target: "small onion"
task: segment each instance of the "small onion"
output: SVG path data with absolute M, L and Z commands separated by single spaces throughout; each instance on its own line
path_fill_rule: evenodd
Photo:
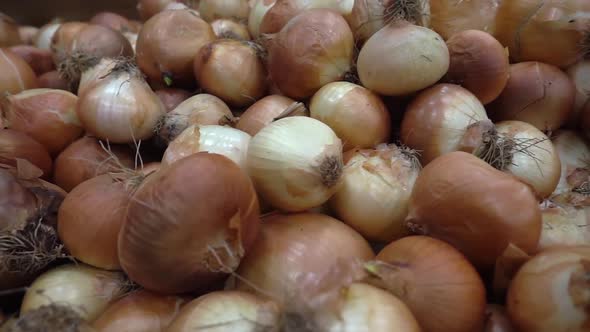
M 49 270 L 36 279 L 26 291 L 21 307 L 21 314 L 37 309 L 45 305 L 56 304 L 65 305 L 74 310 L 83 318 L 88 321 L 92 321 L 105 311 L 108 305 L 126 292 L 129 286 L 122 273 L 101 270 L 80 264 L 68 264 Z
M 296 99 L 303 99 L 312 96 L 315 92 L 328 83 L 342 79 L 352 66 L 354 43 L 352 32 L 343 17 L 335 11 L 324 9 L 311 9 L 303 12 L 292 19 L 275 35 L 270 40 L 268 50 L 269 54 L 268 63 L 268 69 L 273 81 L 286 96 Z
M 248 106 L 265 95 L 267 88 L 267 72 L 255 45 L 248 42 L 225 39 L 221 39 L 210 43 L 202 47 L 194 59 L 194 73 L 200 87 L 207 92 L 217 96 L 232 106 L 239 107 Z
M 556 189 L 553 194 L 558 195 L 570 192 L 575 189 L 579 188 L 587 179 L 590 174 L 589 164 L 590 160 L 590 146 L 584 137 L 573 131 L 567 130 L 560 130 L 553 135 L 552 142 L 561 162 L 561 174 L 559 182 Z M 581 182 L 579 175 L 582 175 Z
M 246 169 L 246 165 L 248 146 L 251 138 L 248 134 L 236 129 L 217 125 L 199 126 L 194 125 L 184 130 L 175 140 L 171 142 L 166 150 L 162 159 L 162 164 L 166 166 L 190 155 L 200 152 L 206 152 L 219 154 L 228 158 L 244 169 Z
M 542 209 L 543 227 L 538 247 L 539 252 L 553 247 L 583 245 L 590 245 L 590 209 L 586 207 L 579 208 L 566 204 L 555 204 L 551 202 L 543 202 Z
M 54 156 L 58 154 L 70 144 L 83 134 L 83 129 L 76 113 L 76 108 L 78 100 L 77 96 L 69 92 L 61 90 L 43 89 L 32 89 L 7 97 L 6 105 L 2 108 L 7 120 L 8 127 L 14 129 L 19 130 L 26 133 L 45 146 L 50 154 Z
M 568 125 L 573 128 L 576 128 L 580 126 L 580 119 L 582 114 L 590 114 L 590 59 L 585 61 L 581 61 L 569 68 L 567 72 L 570 78 L 574 84 L 576 89 L 576 94 L 573 113 L 572 113 Z
M 510 77 L 504 90 L 501 94 L 488 108 L 490 116 L 494 121 L 511 120 L 517 120 L 527 122 L 542 130 L 558 130 L 568 119 L 573 109 L 575 97 L 575 87 L 566 74 L 556 67 L 538 62 L 522 62 L 510 66 Z
M 37 75 L 40 75 L 50 71 L 55 70 L 55 65 L 54 65 L 51 51 L 39 49 L 33 46 L 25 45 L 11 47 L 9 50 L 14 53 L 18 55 L 29 64 L 29 65 Z
M 162 82 L 166 85 L 191 85 L 194 81 L 192 69 L 193 60 L 201 48 L 216 38 L 211 26 L 191 10 L 168 10 L 155 15 L 145 23 L 139 34 L 136 48 L 138 65 L 145 74 L 153 81 Z
M 379 94 L 390 96 L 398 96 L 410 94 L 434 84 L 443 77 L 449 68 L 449 51 L 442 37 L 432 30 L 403 21 L 389 24 L 374 34 L 363 46 L 358 56 L 357 65 L 358 74 L 363 86 Z M 386 58 L 382 54 L 387 54 Z
M 498 305 L 488 304 L 486 311 L 486 323 L 483 332 L 516 332 L 515 328 L 507 315 L 506 309 L 503 307 Z
M 38 86 L 37 78 L 32 68 L 19 56 L 6 49 L 0 49 L 0 71 L 3 75 L 0 75 L 0 93 L 3 93 L 7 92 L 11 94 L 15 94 L 28 89 L 32 89 Z
M 89 21 L 89 23 L 94 24 L 113 29 L 122 33 L 128 31 L 132 31 L 134 30 L 128 19 L 116 13 L 112 12 L 101 12 L 94 15 Z
M 106 57 L 127 56 L 133 56 L 133 50 L 131 45 L 127 39 L 119 32 L 104 26 L 93 24 L 89 24 L 84 27 L 75 35 L 68 48 L 66 48 L 66 52 L 70 54 L 80 53 L 88 55 L 92 55 L 98 58 Z
M 519 331 L 525 332 L 582 331 L 587 330 L 589 315 L 587 308 L 590 304 L 590 282 L 588 278 L 590 271 L 590 246 L 574 246 L 547 250 L 534 257 L 521 268 L 512 282 L 508 293 L 507 306 L 508 313 L 512 321 Z
M 134 193 L 127 209 L 126 220 L 119 235 L 119 259 L 124 270 L 131 279 L 147 289 L 163 293 L 182 293 L 206 288 L 237 268 L 241 259 L 251 247 L 257 235 L 259 226 L 259 207 L 255 191 L 249 178 L 238 166 L 226 157 L 215 154 L 198 153 L 180 160 L 148 176 Z
M 287 113 L 292 116 L 305 115 L 306 111 L 305 107 L 301 103 L 296 103 L 293 99 L 279 95 L 270 95 L 261 99 L 249 107 L 240 117 L 235 127 L 253 136 L 257 134 L 261 129 L 270 124 L 278 117 Z
M 160 139 L 167 144 L 172 141 L 186 129 L 192 125 L 220 125 L 233 122 L 233 114 L 227 105 L 220 99 L 214 95 L 206 94 L 198 94 L 187 99 L 181 103 L 174 109 L 166 114 L 162 119 L 158 127 L 158 134 Z
M 248 170 L 258 192 L 265 201 L 277 208 L 287 211 L 303 211 L 324 204 L 338 190 L 343 170 L 342 142 L 328 126 L 317 120 L 308 117 L 296 116 L 278 120 L 259 131 L 251 140 L 248 151 Z
M 281 315 L 278 305 L 273 302 L 249 293 L 238 291 L 215 291 L 202 296 L 192 301 L 185 305 L 174 320 L 166 330 L 168 332 L 184 332 L 205 330 L 251 332 L 260 331 L 278 331 Z
M 247 20 L 249 13 L 249 6 L 247 0 L 200 0 L 198 10 L 202 18 L 208 22 L 221 18 L 230 18 L 238 20 Z
M 485 317 L 486 301 L 486 291 L 482 280 L 476 270 L 461 253 L 445 242 L 425 236 L 411 236 L 393 242 L 379 252 L 375 261 L 367 264 L 367 268 L 376 278 L 378 283 L 398 297 L 409 307 L 425 332 L 460 332 L 481 331 Z
M 180 297 L 159 295 L 142 290 L 131 293 L 109 306 L 106 311 L 93 322 L 93 326 L 97 332 L 118 332 L 122 331 L 131 332 L 160 332 L 167 328 L 177 315 L 182 306 L 186 304 L 187 300 Z
M 491 267 L 506 248 L 512 244 L 528 253 L 535 253 L 542 227 L 541 214 L 536 198 L 532 189 L 512 176 L 499 171 L 472 155 L 462 152 L 451 152 L 435 159 L 424 168 L 417 179 L 411 196 L 407 221 L 410 228 L 419 233 L 441 239 L 453 245 L 463 253 L 477 266 L 483 269 Z
M 344 143 L 344 151 L 355 147 L 362 148 L 372 148 L 379 144 L 388 142 L 391 134 L 391 120 L 389 112 L 379 96 L 361 86 L 346 82 L 333 82 L 322 87 L 312 98 L 310 104 L 310 116 L 330 126 Z
M 501 0 L 472 0 L 468 1 L 458 0 L 436 0 L 430 2 L 430 27 L 446 39 L 457 33 L 467 30 L 478 30 L 487 32 L 491 34 L 495 33 L 496 17 Z
M 0 163 L 11 165 L 16 167 L 19 159 L 23 159 L 27 160 L 42 170 L 44 178 L 50 176 L 52 171 L 52 160 L 46 148 L 41 144 L 26 134 L 17 130 L 7 129 L 0 129 Z
M 401 148 L 394 145 L 383 145 L 374 150 L 349 151 L 342 178 L 343 184 L 331 199 L 330 204 L 331 208 L 340 219 L 356 230 L 367 239 L 373 241 L 388 242 L 406 235 L 408 233 L 405 222 L 408 212 L 408 205 L 413 186 L 420 170 L 420 165 L 413 151 Z
M 39 88 L 50 89 L 57 89 L 67 91 L 69 91 L 70 87 L 69 82 L 62 77 L 58 71 L 54 70 L 43 74 L 38 77 L 38 84 Z
M 163 103 L 168 113 L 173 110 L 184 101 L 191 97 L 192 93 L 186 90 L 178 89 L 166 88 L 168 89 L 164 89 L 156 90 L 155 92 Z
M 132 168 L 134 164 L 129 150 L 121 146 L 102 145 L 96 138 L 85 136 L 74 142 L 59 154 L 55 161 L 54 183 L 66 191 L 70 191 L 79 184 L 85 181 L 100 175 L 112 172 L 120 172 L 124 168 Z
M 76 21 L 61 23 L 59 27 L 53 34 L 50 44 L 50 48 L 54 55 L 54 62 L 58 65 L 62 62 L 67 58 L 77 34 L 83 29 L 89 25 L 88 23 Z
M 445 81 L 458 84 L 475 94 L 483 104 L 488 104 L 497 98 L 503 91 L 508 81 L 510 68 L 508 54 L 502 45 L 492 36 L 486 32 L 475 30 L 466 30 L 454 34 L 447 40 L 447 44 L 450 55 L 450 67 L 445 77 Z
M 45 50 L 51 50 L 51 44 L 53 37 L 55 33 L 60 27 L 62 23 L 49 23 L 41 27 L 35 39 L 34 44 L 37 48 Z
M 248 30 L 247 26 L 230 19 L 216 19 L 210 23 L 213 30 L 216 36 L 221 39 L 251 40 L 250 34 Z
M 21 37 L 19 31 L 19 26 L 15 20 L 8 16 L 0 12 L 0 47 L 8 47 L 16 45 L 22 44 Z

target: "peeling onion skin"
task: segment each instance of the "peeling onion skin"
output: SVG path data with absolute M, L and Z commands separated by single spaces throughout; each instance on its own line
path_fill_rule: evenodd
M 43 171 L 43 178 L 47 178 L 51 176 L 53 163 L 48 151 L 44 146 L 23 132 L 11 129 L 0 129 L 0 163 L 16 166 L 17 158 L 27 160 L 39 168 Z
M 311 9 L 301 13 L 289 21 L 277 34 L 272 36 L 268 48 L 269 55 L 267 67 L 272 80 L 284 95 L 299 100 L 310 97 L 322 87 L 328 83 L 340 80 L 352 68 L 354 44 L 353 34 L 343 17 L 335 11 L 324 9 Z M 321 49 L 317 45 L 322 45 Z
M 462 31 L 471 30 L 479 30 L 494 34 L 496 24 L 495 20 L 501 1 L 502 0 L 472 0 L 468 1 L 458 0 L 436 0 L 430 2 L 430 28 L 439 33 L 444 39 L 448 39 L 453 35 Z
M 388 96 L 404 96 L 426 88 L 434 84 L 442 78 L 449 69 L 450 60 L 448 48 L 442 37 L 432 30 L 402 21 L 390 23 L 374 34 L 363 46 L 360 51 L 357 62 L 358 75 L 363 86 L 376 93 Z M 383 58 L 383 54 L 389 55 Z
M 590 60 L 583 60 L 567 69 L 567 73 L 574 84 L 576 89 L 576 94 L 573 113 L 572 113 L 568 122 L 568 127 L 572 128 L 576 128 L 580 127 L 580 121 L 581 115 L 590 113 Z
M 447 40 L 447 44 L 450 55 L 450 67 L 445 77 L 445 81 L 460 85 L 475 94 L 484 105 L 489 103 L 496 99 L 503 91 L 508 81 L 510 66 L 507 52 L 501 44 L 492 36 L 486 32 L 475 30 L 466 30 L 454 34 Z
M 542 208 L 543 227 L 537 251 L 541 252 L 544 250 L 556 247 L 565 246 L 590 245 L 590 208 L 585 207 L 579 208 L 565 204 L 554 204 L 550 202 L 542 204 Z
M 407 222 L 410 228 L 419 232 L 448 242 L 465 254 L 475 266 L 483 270 L 493 267 L 496 260 L 511 243 L 528 253 L 535 253 L 542 229 L 541 212 L 533 190 L 513 176 L 497 170 L 480 159 L 470 154 L 458 151 L 449 153 L 437 158 L 423 169 L 416 182 L 411 197 Z
M 491 118 L 495 121 L 514 120 L 527 122 L 542 130 L 557 130 L 565 124 L 573 111 L 575 96 L 575 86 L 566 74 L 557 67 L 538 62 L 522 62 L 510 66 L 510 77 L 505 88 L 497 99 L 487 107 Z
M 223 279 L 226 273 L 237 268 L 241 259 L 251 247 L 257 235 L 259 226 L 259 206 L 255 191 L 249 178 L 237 165 L 227 158 L 216 154 L 198 153 L 181 160 L 148 176 L 135 192 L 128 207 L 126 220 L 119 235 L 119 258 L 123 269 L 131 279 L 149 290 L 165 294 L 181 293 L 202 290 Z
M 507 301 L 507 308 L 510 318 L 518 329 L 523 332 L 587 331 L 589 319 L 588 306 L 590 302 L 589 294 L 590 284 L 587 277 L 590 272 L 590 246 L 573 246 L 546 250 L 529 260 L 519 271 L 510 286 Z
M 6 49 L 0 49 L 0 71 L 3 73 L 0 76 L 0 92 L 2 93 L 7 92 L 11 94 L 15 94 L 25 90 L 36 88 L 38 87 L 37 77 L 32 69 L 22 58 Z

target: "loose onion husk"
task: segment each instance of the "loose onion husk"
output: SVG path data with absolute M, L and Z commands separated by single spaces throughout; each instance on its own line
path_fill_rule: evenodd
M 303 211 L 323 204 L 337 191 L 340 183 L 343 169 L 342 142 L 328 126 L 317 120 L 307 117 L 295 116 L 281 119 L 274 122 L 261 130 L 250 142 L 247 159 L 248 171 L 255 185 L 257 192 L 263 199 L 274 207 L 282 210 L 294 212 Z M 302 137 L 301 132 L 307 133 Z
M 303 99 L 312 96 L 315 92 L 328 83 L 340 80 L 352 69 L 354 42 L 352 32 L 343 17 L 335 11 L 327 9 L 311 9 L 303 12 L 292 19 L 275 35 L 270 39 L 268 49 L 268 62 L 267 67 L 273 82 L 286 96 L 296 99 Z
M 163 83 L 167 86 L 189 86 L 195 83 L 192 68 L 194 58 L 202 47 L 216 38 L 211 26 L 191 10 L 169 10 L 157 14 L 148 20 L 144 25 L 138 36 L 136 51 L 137 62 L 142 71 L 153 81 Z M 182 33 L 177 27 L 183 26 Z
M 511 243 L 528 253 L 534 253 L 538 243 L 542 226 L 540 209 L 533 190 L 528 186 L 511 175 L 499 171 L 474 156 L 460 151 L 446 154 L 434 160 L 423 169 L 415 183 L 410 202 L 407 223 L 413 231 L 441 239 L 453 245 L 469 258 L 472 263 L 484 270 L 493 266 L 496 260 Z
M 19 31 L 19 26 L 15 20 L 8 16 L 0 12 L 0 47 L 8 47 L 16 45 L 22 44 L 22 40 Z
M 200 87 L 205 91 L 219 97 L 231 106 L 238 107 L 247 107 L 265 95 L 267 88 L 267 73 L 259 52 L 259 46 L 255 43 L 226 39 L 220 39 L 204 45 L 197 54 L 194 61 L 194 73 Z
M 177 316 L 182 307 L 186 304 L 187 299 L 182 297 L 161 295 L 142 290 L 132 293 L 115 302 L 108 307 L 107 310 L 92 323 L 93 328 L 98 332 L 118 332 L 122 331 L 131 332 L 153 332 L 168 331 L 168 326 Z
M 181 160 L 148 176 L 133 194 L 127 210 L 127 217 L 119 236 L 119 259 L 124 270 L 133 280 L 147 289 L 163 293 L 177 293 L 201 290 L 222 279 L 228 273 L 234 271 L 255 240 L 259 226 L 259 210 L 258 201 L 250 179 L 237 165 L 226 157 L 215 154 L 197 153 Z
M 476 95 L 483 104 L 488 104 L 497 98 L 505 88 L 508 81 L 510 68 L 508 54 L 504 47 L 491 35 L 485 32 L 476 30 L 467 30 L 453 34 L 447 41 L 447 45 L 450 55 L 450 66 L 444 80 L 451 83 L 459 84 Z
M 547 249 L 563 246 L 590 245 L 589 217 L 590 210 L 587 206 L 578 208 L 566 203 L 555 203 L 551 201 L 545 201 L 541 206 L 543 222 L 543 226 L 537 252 L 541 252 Z
M 366 267 L 375 279 L 375 283 L 388 290 L 401 299 L 412 311 L 423 329 L 428 332 L 448 331 L 461 332 L 478 331 L 482 329 L 485 317 L 486 301 L 486 290 L 481 278 L 475 269 L 461 253 L 445 242 L 425 236 L 411 236 L 393 242 L 379 252 L 374 262 L 367 263 Z
M 198 12 L 199 12 L 202 18 L 208 22 L 221 18 L 229 18 L 239 20 L 246 20 L 248 17 L 250 8 L 247 0 L 199 0 Z
M 435 32 L 425 27 L 417 26 L 405 21 L 392 22 L 374 34 L 363 46 L 360 51 L 357 62 L 358 75 L 363 86 L 379 94 L 390 96 L 401 96 L 413 93 L 434 84 L 443 77 L 449 68 L 449 51 L 442 37 Z M 387 57 L 382 56 L 387 53 Z
M 512 321 L 519 331 L 527 332 L 532 331 L 540 332 L 559 331 L 582 331 L 587 330 L 589 297 L 588 292 L 590 285 L 587 277 L 590 272 L 590 246 L 574 246 L 547 250 L 539 254 L 523 265 L 512 282 L 508 293 L 507 306 L 508 313 Z
M 216 36 L 221 39 L 249 40 L 252 40 L 249 32 L 247 26 L 234 20 L 228 19 L 216 19 L 210 23 L 213 30 Z
M 510 66 L 510 77 L 505 88 L 497 99 L 488 106 L 488 111 L 493 121 L 514 120 L 527 122 L 542 130 L 556 130 L 566 123 L 573 109 L 575 97 L 575 87 L 566 74 L 556 67 L 538 62 L 521 62 Z
M 236 126 L 236 128 L 245 132 L 253 136 L 257 134 L 260 130 L 273 122 L 283 116 L 305 116 L 308 112 L 304 105 L 296 102 L 292 99 L 284 96 L 274 94 L 264 97 L 252 105 L 240 116 Z
M 54 64 L 51 51 L 39 49 L 33 46 L 25 45 L 20 45 L 9 48 L 10 51 L 18 55 L 29 64 L 29 65 L 37 75 L 41 75 L 45 73 L 56 69 Z
M 51 155 L 55 156 L 83 134 L 83 129 L 77 115 L 76 109 L 79 97 L 69 92 L 55 89 L 30 89 L 14 95 L 7 97 L 2 109 L 8 127 L 26 133 L 43 145 Z
M 162 164 L 166 166 L 190 155 L 200 152 L 216 153 L 225 156 L 234 162 L 243 169 L 246 170 L 246 165 L 248 146 L 251 139 L 250 135 L 237 129 L 216 125 L 202 126 L 194 125 L 184 130 L 175 140 L 171 142 L 166 150 L 162 159 Z
M 343 176 L 343 184 L 330 200 L 330 207 L 341 220 L 356 230 L 368 240 L 386 243 L 409 234 L 404 221 L 407 216 L 409 201 L 413 186 L 421 168 L 415 152 L 409 149 L 392 145 L 382 145 L 375 149 L 367 150 L 353 150 L 346 154 L 347 159 Z
M 18 159 L 23 159 L 27 160 L 42 170 L 44 179 L 52 175 L 52 160 L 46 148 L 28 135 L 20 131 L 9 129 L 0 129 L 0 163 L 17 167 Z
M 574 84 L 576 90 L 576 94 L 573 111 L 567 124 L 569 128 L 578 128 L 580 125 L 580 120 L 581 114 L 585 114 L 590 113 L 590 60 L 583 60 L 567 69 L 567 73 Z
M 186 90 L 180 89 L 167 88 L 165 89 L 156 90 L 155 92 L 163 103 L 165 108 L 168 113 L 173 110 L 184 101 L 191 97 L 192 93 Z
M 494 34 L 496 25 L 496 17 L 501 1 L 502 0 L 472 0 L 468 1 L 456 0 L 439 0 L 435 1 L 430 1 L 430 27 L 441 35 L 444 39 L 448 39 L 453 35 L 462 31 L 469 30 L 479 30 Z
M 0 77 L 0 93 L 4 93 L 7 92 L 11 94 L 15 94 L 28 89 L 32 89 L 38 86 L 37 78 L 33 70 L 22 58 L 6 49 L 0 49 L 0 70 L 3 74 Z

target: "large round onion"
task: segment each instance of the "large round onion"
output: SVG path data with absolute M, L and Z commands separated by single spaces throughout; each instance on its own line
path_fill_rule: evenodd
M 0 92 L 7 92 L 13 94 L 15 94 L 28 89 L 32 89 L 38 86 L 37 78 L 33 70 L 21 57 L 6 49 L 0 49 L 0 72 L 3 72 L 0 76 Z
M 27 160 L 39 168 L 43 171 L 43 177 L 46 178 L 50 176 L 52 172 L 52 160 L 46 148 L 41 144 L 26 134 L 17 130 L 7 129 L 0 129 L 0 163 L 17 167 L 18 159 L 23 159 Z
M 121 265 L 130 278 L 147 289 L 163 293 L 181 293 L 206 288 L 237 268 L 241 259 L 254 243 L 258 229 L 259 205 L 253 186 L 246 174 L 234 163 L 226 157 L 215 154 L 197 153 L 181 160 L 148 176 L 134 193 L 128 206 L 126 219 L 119 236 L 119 257 Z

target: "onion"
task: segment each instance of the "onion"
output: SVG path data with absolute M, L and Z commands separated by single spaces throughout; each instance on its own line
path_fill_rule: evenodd
M 258 192 L 264 200 L 274 207 L 287 211 L 303 211 L 324 204 L 338 189 L 343 171 L 342 142 L 328 126 L 317 120 L 300 116 L 295 116 L 278 120 L 264 128 L 252 138 L 248 151 L 248 170 Z M 305 131 L 305 135 L 300 134 Z
M 358 56 L 357 65 L 358 74 L 363 86 L 377 93 L 389 96 L 398 96 L 410 94 L 434 84 L 443 77 L 449 68 L 449 51 L 443 39 L 435 32 L 429 29 L 411 24 L 404 21 L 389 24 L 374 34 L 363 46 Z M 383 54 L 388 54 L 384 58 Z
M 143 79 L 140 72 L 132 63 L 122 60 L 114 67 L 106 77 L 99 78 L 99 82 L 89 88 L 81 97 L 78 104 L 78 115 L 86 130 L 97 137 L 115 143 L 128 143 L 149 138 L 154 134 L 154 130 L 159 120 L 165 113 L 164 107 L 158 97 Z
M 211 22 L 211 26 L 215 34 L 218 38 L 225 39 L 250 40 L 251 38 L 250 34 L 246 25 L 242 24 L 230 19 L 217 19 Z
M 11 47 L 9 50 L 15 54 L 19 55 L 23 60 L 25 60 L 37 75 L 40 75 L 50 71 L 55 70 L 55 66 L 53 62 L 52 52 L 48 50 L 42 50 L 32 46 L 23 45 Z
M 457 248 L 471 260 L 475 265 L 484 269 L 491 267 L 507 247 L 512 244 L 528 253 L 535 253 L 541 231 L 541 214 L 536 198 L 532 189 L 512 176 L 499 171 L 477 158 L 464 152 L 451 152 L 434 160 L 423 169 L 415 183 L 409 205 L 408 226 L 416 232 L 444 240 Z
M 104 147 L 96 138 L 85 136 L 76 141 L 63 150 L 55 160 L 54 182 L 66 191 L 70 191 L 79 184 L 85 181 L 100 175 L 118 171 L 122 168 L 132 168 L 134 164 L 129 150 L 121 146 L 112 146 Z
M 491 34 L 495 33 L 496 17 L 501 0 L 472 0 L 468 1 L 458 0 L 437 0 L 435 1 L 430 1 L 430 27 L 441 35 L 444 39 L 448 39 L 453 35 L 462 31 L 469 30 L 479 30 L 487 32 Z
M 379 96 L 356 84 L 345 82 L 333 82 L 322 87 L 313 97 L 310 104 L 310 113 L 311 117 L 319 120 L 331 127 L 344 142 L 344 151 L 355 147 L 362 148 L 370 148 L 389 141 L 391 130 L 391 120 L 389 112 Z
M 286 96 L 296 99 L 303 99 L 312 96 L 315 92 L 328 83 L 342 79 L 352 68 L 354 42 L 352 32 L 343 17 L 335 11 L 324 9 L 311 9 L 303 12 L 292 19 L 269 42 L 269 48 L 268 69 L 273 81 Z
M 416 153 L 411 150 L 391 145 L 383 145 L 374 150 L 360 150 L 347 152 L 347 160 L 342 177 L 343 184 L 330 201 L 331 208 L 339 218 L 353 228 L 370 241 L 388 242 L 406 235 L 408 231 L 404 222 L 408 212 L 408 206 L 412 188 L 420 170 L 420 165 L 416 157 Z
M 93 327 L 100 332 L 118 332 L 122 331 L 131 332 L 149 332 L 153 331 L 157 332 L 165 330 L 178 314 L 180 309 L 187 302 L 185 298 L 174 296 L 169 296 L 159 295 L 142 290 L 130 294 L 110 305 L 106 311 L 97 319 L 93 323 Z
M 73 309 L 65 305 L 57 303 L 45 305 L 21 315 L 17 318 L 12 318 L 1 327 L 3 331 L 17 332 L 34 331 L 65 331 L 74 329 L 76 331 L 93 331 L 89 323 L 82 318 L 80 314 Z
M 66 91 L 69 91 L 70 85 L 68 81 L 61 77 L 61 75 L 58 71 L 54 70 L 43 74 L 38 77 L 38 84 L 39 88 L 50 89 L 58 89 Z
M 155 91 L 158 96 L 164 105 L 165 109 L 169 112 L 173 110 L 184 101 L 192 96 L 192 93 L 188 91 L 180 89 L 166 88 L 168 89 L 163 89 Z
M 590 114 L 590 59 L 585 61 L 581 61 L 569 68 L 567 72 L 576 89 L 576 94 L 574 108 L 567 125 L 573 128 L 576 128 L 580 126 L 580 120 L 583 114 Z
M 194 72 L 199 86 L 207 92 L 217 96 L 230 105 L 237 107 L 248 106 L 265 95 L 267 88 L 267 73 L 256 45 L 248 42 L 224 39 L 214 41 L 202 47 L 196 57 L 194 64 Z
M 152 162 L 144 165 L 143 169 L 140 171 L 146 176 L 154 172 L 159 170 L 161 167 L 162 166 L 160 162 Z
M 197 153 L 181 160 L 148 176 L 132 196 L 127 211 L 127 217 L 119 236 L 119 259 L 124 270 L 130 278 L 147 289 L 163 293 L 180 293 L 206 288 L 237 268 L 241 259 L 251 247 L 258 232 L 259 205 L 254 189 L 247 175 L 234 163 L 226 157 L 215 154 Z
M 173 110 L 167 113 L 162 119 L 158 127 L 158 134 L 160 139 L 167 144 L 175 139 L 187 128 L 193 125 L 222 125 L 228 123 L 232 123 L 234 120 L 232 112 L 229 108 L 222 100 L 215 96 L 208 94 L 198 94 L 187 99 L 181 103 Z
M 544 332 L 555 331 L 582 331 L 587 330 L 589 297 L 590 284 L 587 277 L 590 272 L 588 264 L 590 257 L 590 246 L 558 248 L 544 251 L 529 261 L 521 268 L 512 282 L 508 293 L 507 308 L 510 318 L 519 331 L 527 332 L 532 331 Z
M 590 211 L 587 207 L 577 208 L 568 204 L 560 204 L 549 202 L 542 204 L 543 228 L 538 247 L 539 252 L 553 247 L 583 245 L 590 245 L 590 236 L 588 216 Z
M 361 264 L 374 258 L 374 254 L 366 241 L 352 229 L 339 221 L 325 215 L 309 213 L 269 216 L 263 220 L 260 235 L 234 276 L 240 276 L 229 280 L 235 282 L 236 289 L 257 293 L 273 299 L 286 311 L 287 317 L 304 315 L 311 304 L 324 294 L 338 292 L 340 288 L 363 276 Z
M 94 86 L 111 73 L 118 63 L 122 63 L 123 59 L 119 58 L 106 58 L 98 59 L 95 57 L 87 57 L 81 56 L 73 69 L 77 70 L 80 74 L 77 92 L 78 96 L 83 96 L 87 90 Z M 71 83 L 75 83 L 77 78 L 66 72 L 64 76 L 68 77 Z M 62 74 L 64 74 L 63 70 L 62 66 Z
M 194 81 L 192 69 L 193 60 L 201 48 L 216 38 L 211 26 L 191 10 L 170 10 L 159 13 L 146 22 L 139 34 L 136 48 L 138 65 L 145 74 L 153 81 L 162 82 L 168 86 L 173 85 L 191 85 Z
M 178 0 L 139 0 L 138 3 L 137 8 L 139 15 L 143 21 L 147 21 L 149 19 L 153 16 L 164 10 L 167 6 L 176 2 Z
M 248 134 L 233 128 L 216 125 L 200 126 L 194 125 L 184 130 L 167 148 L 162 159 L 162 164 L 165 166 L 173 163 L 190 155 L 200 152 L 206 152 L 219 154 L 228 158 L 244 169 L 246 169 L 246 165 L 248 146 L 251 138 Z
M 235 127 L 253 136 L 257 134 L 261 129 L 272 123 L 275 119 L 279 118 L 283 115 L 288 116 L 306 115 L 307 110 L 303 104 L 297 103 L 292 99 L 279 95 L 270 95 L 261 99 L 248 108 L 240 117 Z
M 134 29 L 130 23 L 128 19 L 116 13 L 112 12 L 101 12 L 96 14 L 90 19 L 89 23 L 94 24 L 113 29 L 122 33 L 128 31 L 133 31 Z
M 7 97 L 5 106 L 2 108 L 7 120 L 8 127 L 26 133 L 43 145 L 52 156 L 57 155 L 71 143 L 83 134 L 83 129 L 77 116 L 76 112 L 76 108 L 78 100 L 77 96 L 69 92 L 61 90 L 43 89 L 30 89 L 22 92 L 18 94 Z
M 473 140 L 481 137 L 481 131 L 485 130 L 492 125 L 488 119 L 485 109 L 477 97 L 467 90 L 457 85 L 447 84 L 438 84 L 420 93 L 409 105 L 401 123 L 401 140 L 408 146 L 420 152 L 420 158 L 423 165 L 427 164 L 437 157 L 446 153 L 459 150 L 466 150 L 471 153 Z
M 62 62 L 67 58 L 69 54 L 75 39 L 78 34 L 82 29 L 86 28 L 89 24 L 84 22 L 74 21 L 70 22 L 62 23 L 52 36 L 50 44 L 50 48 L 54 55 L 54 62 L 58 65 Z
M 556 189 L 553 194 L 555 195 L 568 194 L 577 189 L 583 189 L 582 185 L 587 182 L 590 175 L 590 165 L 587 163 L 590 162 L 590 147 L 585 139 L 576 132 L 568 130 L 561 130 L 554 134 L 552 139 L 554 147 L 561 161 L 561 173 L 559 182 Z
M 50 177 L 52 170 L 52 160 L 46 148 L 25 133 L 16 130 L 8 129 L 0 129 L 0 163 L 11 165 L 16 167 L 19 159 L 23 159 L 27 160 L 43 171 L 43 177 Z
M 105 271 L 79 264 L 68 264 L 49 270 L 36 279 L 26 291 L 21 307 L 21 314 L 37 309 L 43 306 L 58 303 L 76 311 L 82 318 L 88 321 L 92 321 L 105 311 L 108 305 L 128 291 L 130 286 L 122 273 Z
M 19 29 L 19 34 L 21 39 L 24 44 L 29 45 L 34 45 L 35 40 L 40 30 L 40 29 L 34 26 L 20 26 Z
M 22 58 L 6 49 L 0 49 L 0 71 L 3 75 L 0 75 L 0 93 L 7 92 L 11 94 L 15 94 L 28 89 L 32 89 L 38 86 L 37 78 L 33 70 Z
M 504 307 L 498 305 L 488 304 L 486 311 L 486 323 L 483 332 L 515 332 L 513 325 L 507 315 L 506 310 Z
M 247 20 L 249 13 L 249 8 L 248 1 L 244 0 L 200 0 L 198 10 L 202 18 L 208 22 L 221 18 L 230 18 L 238 20 Z
M 185 305 L 174 320 L 166 330 L 168 332 L 194 331 L 205 330 L 213 328 L 219 330 L 253 332 L 257 330 L 273 331 L 277 330 L 281 318 L 279 308 L 275 303 L 245 292 L 237 291 L 215 291 L 202 296 L 192 301 Z
M 254 2 L 250 9 L 248 20 L 248 28 L 249 32 L 253 39 L 257 39 L 260 35 L 260 25 L 266 14 L 275 4 L 277 0 L 253 0 Z
M 456 332 L 481 331 L 485 317 L 486 301 L 486 292 L 484 284 L 476 270 L 463 255 L 447 243 L 426 236 L 411 236 L 396 241 L 383 248 L 378 254 L 375 261 L 367 264 L 368 271 L 376 277 L 378 283 L 398 297 L 409 307 L 422 327 L 424 331 L 452 331 Z
M 583 0 L 550 0 L 546 1 L 532 0 L 521 0 L 519 1 L 504 1 L 500 4 L 496 16 L 496 30 L 495 35 L 502 44 L 509 47 L 511 57 L 514 62 L 533 61 L 538 61 L 560 67 L 567 67 L 582 58 L 586 52 L 585 46 L 588 40 L 588 24 L 590 24 L 590 3 Z
M 45 50 L 51 50 L 51 45 L 53 37 L 55 33 L 60 27 L 62 23 L 49 23 L 41 27 L 35 39 L 34 44 L 37 48 Z
M 117 247 L 118 234 L 125 219 L 125 211 L 129 201 L 129 185 L 136 179 L 132 178 L 119 179 L 111 175 L 105 174 L 86 181 L 75 187 L 66 197 L 59 210 L 58 223 L 58 230 L 60 238 L 71 255 L 84 263 L 100 268 L 110 270 L 120 270 Z
M 507 52 L 501 44 L 492 36 L 486 32 L 475 30 L 466 30 L 454 34 L 447 40 L 447 44 L 450 55 L 450 66 L 445 78 L 446 81 L 461 85 L 468 90 L 477 96 L 483 104 L 488 104 L 497 98 L 505 88 L 509 78 L 510 65 Z
M 22 42 L 19 31 L 19 26 L 15 20 L 8 16 L 0 12 L 0 47 L 7 47 L 22 44 Z
M 528 122 L 541 130 L 555 130 L 560 128 L 568 119 L 573 108 L 575 96 L 575 87 L 566 74 L 556 67 L 537 62 L 525 62 L 511 65 L 510 70 L 510 77 L 506 86 L 499 98 L 489 105 L 488 111 L 492 119 L 496 121 L 509 120 L 516 120 Z

